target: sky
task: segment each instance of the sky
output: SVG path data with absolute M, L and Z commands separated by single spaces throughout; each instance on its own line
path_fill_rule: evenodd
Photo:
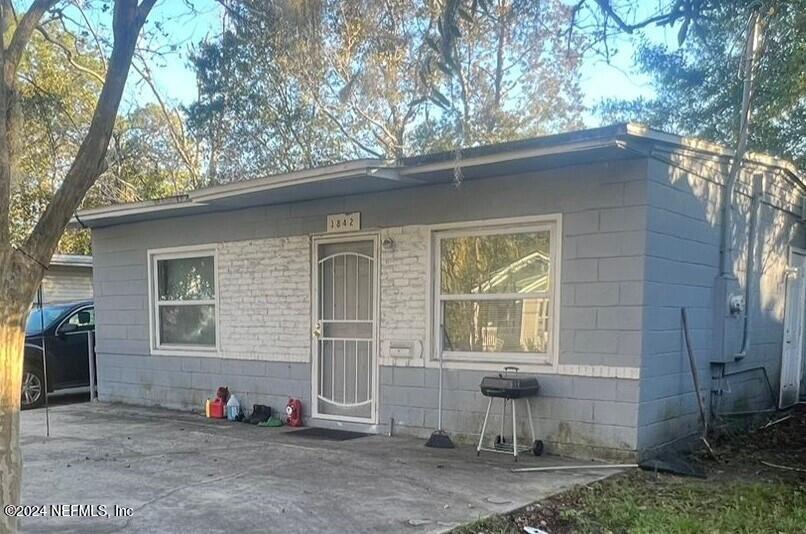
M 197 95 L 195 75 L 188 63 L 189 48 L 208 38 L 213 39 L 221 30 L 221 7 L 213 0 L 160 0 L 154 9 L 149 23 L 159 22 L 168 34 L 171 42 L 178 44 L 176 52 L 166 55 L 161 63 L 152 67 L 157 84 L 165 97 L 173 104 L 186 105 L 194 101 Z M 634 40 L 626 37 L 616 42 L 616 51 L 609 64 L 601 58 L 588 57 L 583 64 L 580 81 L 586 109 L 583 119 L 587 126 L 599 126 L 599 119 L 591 112 L 591 108 L 603 99 L 612 98 L 632 99 L 639 97 L 650 97 L 654 94 L 648 79 L 633 68 Z M 153 98 L 134 73 L 127 88 L 127 100 L 132 106 L 149 101 Z M 675 32 L 659 28 L 651 28 L 646 35 L 653 41 L 674 42 Z M 190 1 L 193 9 L 187 6 Z

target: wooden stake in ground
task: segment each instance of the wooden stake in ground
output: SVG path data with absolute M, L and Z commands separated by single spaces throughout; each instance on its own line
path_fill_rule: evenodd
M 0 65 L 3 76 L 0 85 L 0 120 L 0 504 L 19 504 L 22 472 L 22 462 L 19 445 L 19 417 L 25 321 L 36 291 L 64 230 L 88 190 L 105 168 L 105 157 L 137 41 L 142 27 L 156 0 L 116 0 L 113 12 L 113 46 L 106 75 L 90 126 L 63 181 L 32 232 L 22 244 L 16 247 L 11 244 L 9 226 L 10 196 L 15 164 L 15 147 L 24 133 L 16 86 L 18 66 L 32 35 L 47 11 L 60 7 L 61 0 L 34 0 L 21 17 L 15 13 L 11 0 L 0 0 Z M 0 534 L 17 532 L 17 520 L 0 512 Z M 7 44 L 3 37 L 14 23 L 15 28 Z

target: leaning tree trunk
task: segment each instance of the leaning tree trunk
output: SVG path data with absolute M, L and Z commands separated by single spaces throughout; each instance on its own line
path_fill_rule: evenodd
M 43 271 L 37 263 L 12 249 L 8 249 L 0 254 L 0 367 L 3 371 L 0 375 L 0 505 L 20 503 L 20 492 L 22 472 L 22 461 L 19 443 L 20 423 L 19 419 L 21 382 L 23 361 L 22 357 L 25 333 L 25 320 Z M 14 532 L 17 527 L 17 518 L 8 516 L 0 509 L 0 532 Z
M 104 82 L 89 128 L 63 181 L 27 239 L 17 249 L 11 246 L 8 239 L 8 194 L 11 174 L 9 161 L 10 141 L 20 134 L 13 123 L 0 119 L 0 232 L 0 505 L 20 503 L 22 472 L 22 461 L 19 445 L 19 416 L 23 359 L 25 320 L 36 290 L 66 226 L 88 190 L 105 168 L 105 158 L 140 30 L 156 0 L 116 0 L 113 15 L 114 42 Z M 25 28 L 28 37 L 44 11 L 56 4 L 57 0 L 36 0 L 22 18 L 7 49 L 2 49 L 3 41 L 0 37 L 0 62 L 4 62 L 5 88 L 0 90 L 0 112 L 11 104 L 7 97 L 13 94 L 14 70 L 27 43 L 26 35 L 19 32 Z M 7 517 L 0 509 L 0 534 L 17 531 L 17 519 Z M 3 0 L 0 5 L 6 12 L 9 3 Z

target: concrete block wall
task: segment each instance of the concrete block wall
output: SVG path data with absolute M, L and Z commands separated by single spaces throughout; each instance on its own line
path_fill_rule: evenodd
M 720 359 L 719 333 L 714 323 L 715 283 L 719 271 L 720 216 L 723 182 L 728 169 L 724 162 L 697 161 L 670 153 L 670 162 L 648 161 L 648 203 L 646 264 L 644 354 L 641 371 L 639 426 L 639 449 L 650 449 L 673 443 L 697 432 L 700 427 L 698 408 L 682 332 L 681 306 L 687 309 L 691 337 L 706 407 L 724 410 L 769 407 L 771 398 L 761 372 L 740 375 L 723 382 L 712 382 L 712 362 Z M 784 287 L 782 283 L 789 243 L 797 243 L 794 218 L 784 210 L 797 210 L 794 191 L 781 187 L 782 178 L 769 176 L 766 181 L 777 196 L 762 207 L 757 264 L 761 269 L 755 273 L 754 305 L 751 310 L 752 343 L 746 359 L 726 366 L 728 372 L 764 365 L 776 389 L 780 362 Z M 742 290 L 746 282 L 744 269 L 747 250 L 747 222 L 749 218 L 749 187 L 752 171 L 742 176 L 737 196 L 736 227 L 733 233 L 734 271 L 739 280 L 736 290 Z M 737 352 L 741 336 L 741 321 L 727 320 L 725 351 Z M 711 397 L 711 389 L 724 390 L 721 396 Z
M 97 274 L 95 284 L 98 315 L 98 346 L 101 399 L 181 407 L 200 407 L 217 385 L 228 385 L 248 404 L 269 400 L 274 408 L 282 408 L 288 395 L 310 400 L 310 235 L 323 232 L 327 213 L 361 211 L 363 227 L 392 238 L 396 246 L 380 253 L 381 291 L 379 422 L 383 427 L 391 416 L 412 433 L 425 434 L 435 427 L 437 383 L 428 343 L 429 265 L 430 232 L 426 225 L 559 213 L 563 216 L 561 307 L 558 367 L 540 372 L 545 394 L 534 404 L 540 434 L 554 451 L 587 456 L 613 456 L 635 452 L 638 391 L 644 315 L 644 263 L 646 215 L 646 161 L 625 160 L 466 182 L 459 189 L 446 185 L 175 218 L 167 226 L 160 220 L 96 229 L 93 238 Z M 217 356 L 159 356 L 150 354 L 148 332 L 147 250 L 192 244 L 212 244 L 219 248 L 220 331 L 222 350 Z M 467 436 L 477 433 L 486 405 L 478 390 L 479 379 L 490 370 L 448 369 L 446 381 L 456 394 L 446 401 L 446 429 Z M 421 343 L 423 352 L 410 358 L 390 358 L 385 348 L 392 341 Z
M 184 356 L 159 356 L 99 353 L 98 376 L 99 397 L 102 401 L 152 405 L 175 409 L 203 411 L 205 400 L 214 396 L 217 386 L 227 386 L 236 395 L 247 414 L 255 403 L 269 405 L 275 410 L 283 410 L 290 395 L 302 400 L 307 415 L 310 404 L 310 364 L 304 363 L 280 362 Z
M 638 414 L 638 396 L 639 384 L 638 380 L 548 374 L 539 376 L 541 388 L 540 395 L 530 400 L 537 438 L 543 440 L 549 453 L 587 458 L 624 459 L 635 458 L 637 439 L 635 424 Z M 385 367 L 381 367 L 380 425 L 387 427 L 394 418 L 394 427 L 398 432 L 425 437 L 438 427 L 438 369 L 429 368 Z M 456 440 L 476 444 L 489 400 L 480 393 L 479 385 L 482 378 L 491 372 L 456 369 L 446 369 L 444 373 L 443 426 Z M 519 443 L 528 443 L 531 439 L 525 407 L 520 400 L 517 407 Z M 502 401 L 498 398 L 493 404 L 487 432 L 488 439 L 500 433 Z M 506 418 L 506 434 L 511 436 L 511 407 Z

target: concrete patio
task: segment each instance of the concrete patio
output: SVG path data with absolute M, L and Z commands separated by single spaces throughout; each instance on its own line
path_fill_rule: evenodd
M 490 454 L 477 458 L 471 447 L 437 451 L 423 447 L 423 441 L 397 437 L 375 436 L 340 442 L 314 440 L 291 436 L 288 429 L 272 429 L 205 419 L 198 415 L 169 410 L 94 403 L 81 403 L 51 407 L 51 438 L 45 439 L 45 410 L 22 413 L 22 439 L 24 458 L 23 504 L 98 504 L 126 506 L 134 509 L 130 518 L 40 518 L 21 521 L 24 532 L 230 532 L 439 532 L 486 515 L 508 511 L 567 488 L 601 478 L 603 471 L 588 470 L 551 473 L 514 474 L 512 457 Z M 556 457 L 522 458 L 520 465 L 552 465 L 570 462 Z

